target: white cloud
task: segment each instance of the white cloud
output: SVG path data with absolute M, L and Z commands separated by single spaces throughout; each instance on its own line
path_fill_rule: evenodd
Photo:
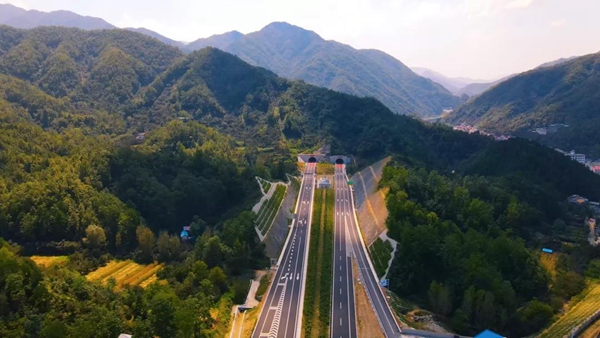
M 567 22 L 568 21 L 564 18 L 557 20 L 551 22 L 551 27 L 560 27 L 564 26 Z
M 525 8 L 530 6 L 533 1 L 534 0 L 512 0 L 514 1 L 510 1 L 506 6 L 506 8 Z

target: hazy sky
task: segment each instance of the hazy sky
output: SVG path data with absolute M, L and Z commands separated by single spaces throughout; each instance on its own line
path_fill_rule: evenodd
M 28 9 L 47 11 L 66 9 L 80 14 L 100 17 L 119 27 L 145 27 L 177 40 L 188 41 L 218 33 L 235 30 L 245 33 L 253 32 L 274 21 L 285 21 L 314 31 L 326 39 L 332 39 L 359 48 L 375 48 L 385 51 L 410 66 L 427 67 L 449 76 L 464 76 L 474 78 L 491 79 L 530 69 L 544 62 L 574 55 L 582 55 L 600 51 L 600 0 L 334 0 L 162 0 L 0 0 Z

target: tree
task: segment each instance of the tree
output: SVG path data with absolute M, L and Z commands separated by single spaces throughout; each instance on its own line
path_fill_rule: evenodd
M 174 321 L 177 307 L 176 304 L 177 299 L 174 295 L 162 290 L 155 294 L 149 302 L 149 313 L 148 318 L 155 334 L 161 337 L 172 337 L 175 335 L 176 329 Z
M 212 284 L 218 288 L 219 288 L 220 292 L 223 293 L 227 291 L 227 277 L 226 275 L 220 267 L 214 267 L 209 272 L 209 274 L 208 278 L 211 282 Z
M 209 239 L 204 248 L 203 253 L 203 261 L 205 261 L 209 268 L 213 268 L 222 264 L 224 255 L 223 250 L 219 236 L 214 236 Z
M 588 277 L 597 279 L 600 278 L 600 259 L 592 259 L 588 264 L 588 266 L 584 274 Z
M 552 292 L 556 295 L 565 299 L 569 299 L 573 296 L 581 292 L 585 287 L 585 281 L 583 277 L 575 272 L 571 271 L 568 271 L 557 274 L 555 282 L 552 288 Z
M 431 306 L 434 312 L 438 313 L 444 316 L 449 315 L 452 310 L 452 305 L 450 293 L 444 285 L 433 281 L 430 286 L 429 291 L 429 298 Z
M 85 231 L 86 235 L 86 238 L 84 238 L 84 243 L 91 249 L 100 249 L 106 246 L 106 237 L 104 229 L 96 225 L 92 224 L 87 227 Z
M 159 235 L 157 242 L 158 256 L 158 260 L 162 262 L 168 262 L 177 259 L 180 253 L 181 248 L 181 244 L 180 239 L 176 236 L 169 236 L 167 232 L 163 231 Z
M 153 260 L 153 253 L 155 242 L 155 236 L 153 232 L 148 228 L 144 226 L 138 226 L 136 230 L 136 235 L 138 243 L 138 247 L 140 254 L 140 259 L 145 262 L 149 262 Z

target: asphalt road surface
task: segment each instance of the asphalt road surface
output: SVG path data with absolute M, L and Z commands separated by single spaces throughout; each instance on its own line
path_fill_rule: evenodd
M 334 258 L 331 309 L 330 336 L 333 338 L 353 338 L 357 337 L 356 317 L 353 278 L 352 253 L 352 245 L 348 228 L 352 225 L 348 219 L 354 216 L 350 213 L 354 211 L 350 205 L 350 192 L 347 183 L 343 165 L 336 165 L 334 177 L 335 203 L 334 217 L 335 221 L 333 260 Z
M 315 184 L 316 163 L 307 163 L 300 189 L 299 197 L 295 212 L 296 216 L 279 259 L 275 277 L 272 281 L 256 326 L 252 335 L 253 338 L 272 338 L 279 337 L 283 338 L 300 337 L 301 330 L 306 269 L 308 253 L 310 224 L 312 219 L 312 209 Z
M 401 337 L 401 331 L 387 302 L 371 263 L 356 222 L 353 197 L 347 182 L 348 178 L 345 171 L 345 165 L 336 165 L 335 173 L 336 203 L 336 214 L 340 204 L 340 218 L 345 231 L 341 231 L 347 244 L 346 253 L 350 252 L 355 257 L 359 269 L 360 279 L 366 290 L 372 306 L 378 318 L 379 323 L 386 337 Z M 340 315 L 337 326 L 346 326 L 346 331 L 339 329 L 340 335 L 333 335 L 336 324 L 334 318 L 331 323 L 332 333 L 332 338 L 347 337 L 356 337 L 356 323 L 355 319 L 350 325 L 345 325 Z M 354 316 L 354 304 L 353 291 L 351 291 L 351 278 L 346 291 L 347 304 L 341 303 L 342 309 L 351 316 Z M 339 275 L 334 281 L 333 295 L 340 292 L 340 277 L 345 278 Z M 339 264 L 339 255 L 336 251 L 336 269 L 344 269 L 343 264 Z M 340 307 L 340 303 L 333 303 L 333 312 Z M 351 277 L 352 270 L 349 271 L 347 279 Z M 337 232 L 338 228 L 336 224 L 336 241 L 338 237 Z M 351 269 L 349 262 L 345 269 Z M 336 215 L 336 223 L 338 220 Z

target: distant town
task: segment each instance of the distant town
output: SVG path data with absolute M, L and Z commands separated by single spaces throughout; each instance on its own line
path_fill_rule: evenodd
M 497 141 L 505 141 L 513 137 L 513 136 L 502 135 L 498 135 L 491 133 L 486 132 L 475 127 L 469 125 L 465 123 L 460 124 L 462 125 L 456 126 L 452 127 L 456 131 L 460 131 L 465 132 L 471 134 L 477 133 L 483 135 L 494 138 Z

